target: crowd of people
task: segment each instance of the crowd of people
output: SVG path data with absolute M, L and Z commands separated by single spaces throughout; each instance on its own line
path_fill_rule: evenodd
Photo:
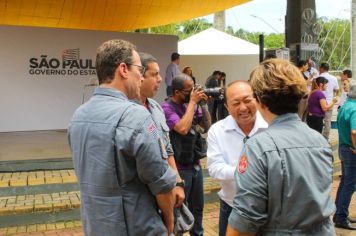
M 338 86 L 325 63 L 320 65 L 320 74 L 316 72 L 311 60 L 301 62 L 296 66 L 283 59 L 267 59 L 252 71 L 249 80 L 235 80 L 225 86 L 226 73 L 215 70 L 207 80 L 204 88 L 198 86 L 191 67 L 186 67 L 180 72 L 180 56 L 177 52 L 171 54 L 171 62 L 166 69 L 165 84 L 168 98 L 161 105 L 153 99 L 162 85 L 161 69 L 156 58 L 149 53 L 139 52 L 136 46 L 124 40 L 117 39 L 105 42 L 97 48 L 96 67 L 99 83 L 91 99 L 76 110 L 68 128 L 68 136 L 81 194 L 81 215 L 84 233 L 90 235 L 180 235 L 187 230 L 192 235 L 204 235 L 204 229 L 202 224 L 204 205 L 203 172 L 200 159 L 207 157 L 209 175 L 220 182 L 221 188 L 218 194 L 220 200 L 219 235 L 335 235 L 334 226 L 356 231 L 355 219 L 350 218 L 348 209 L 356 184 L 356 84 L 349 70 L 343 72 L 343 103 L 339 103 L 338 125 L 339 129 L 339 149 L 342 168 L 342 175 L 335 204 L 330 195 L 332 187 L 333 155 L 327 139 L 329 135 L 332 109 L 338 100 L 335 96 Z M 229 115 L 220 119 L 216 113 L 217 97 L 208 95 L 211 88 L 224 88 L 220 92 Z M 189 217 L 183 217 L 191 213 L 195 221 L 185 222 Z M 207 140 L 202 136 L 207 132 Z

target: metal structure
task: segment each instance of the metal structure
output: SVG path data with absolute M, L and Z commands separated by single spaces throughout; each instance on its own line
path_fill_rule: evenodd
M 290 48 L 290 59 L 295 62 L 312 57 L 317 61 L 322 57 L 324 53 L 319 47 L 317 43 L 317 39 L 321 28 L 316 19 L 316 15 L 315 0 L 287 0 L 287 12 L 285 22 L 286 47 Z

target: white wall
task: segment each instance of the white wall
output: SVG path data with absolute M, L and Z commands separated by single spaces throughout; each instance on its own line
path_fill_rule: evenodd
M 96 31 L 25 27 L 18 27 L 0 26 L 0 79 L 1 83 L 0 104 L 0 132 L 40 130 L 66 129 L 74 110 L 82 103 L 83 91 L 86 99 L 91 95 L 93 89 L 89 87 L 84 90 L 84 86 L 92 78 L 96 78 L 96 75 L 67 75 L 74 72 L 92 73 L 95 69 L 83 69 L 69 68 L 63 69 L 66 75 L 36 75 L 30 74 L 30 58 L 38 58 L 40 63 L 41 55 L 47 55 L 47 61 L 52 58 L 62 61 L 62 52 L 66 49 L 79 49 L 79 59 L 92 60 L 94 67 L 96 50 L 101 43 L 110 39 L 121 38 L 129 41 L 135 44 L 139 51 L 151 53 L 157 58 L 161 68 L 163 79 L 165 73 L 165 69 L 170 61 L 171 52 L 177 51 L 178 38 L 174 36 Z M 161 88 L 156 98 L 160 103 L 165 97 L 165 86 L 163 81 Z M 43 66 L 40 70 L 46 70 Z
M 259 55 L 206 55 L 202 56 L 192 55 L 181 55 L 180 65 L 181 71 L 186 66 L 192 67 L 193 73 L 196 79 L 198 84 L 204 85 L 207 78 L 211 75 L 214 70 L 219 70 L 225 72 L 227 76 L 226 81 L 226 85 L 231 82 L 235 80 L 248 80 L 251 70 L 259 64 Z

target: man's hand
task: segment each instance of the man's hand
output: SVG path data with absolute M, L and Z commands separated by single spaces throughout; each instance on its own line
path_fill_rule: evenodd
M 197 104 L 198 104 L 203 98 L 206 102 L 208 98 L 207 96 L 204 92 L 204 90 L 193 88 L 193 89 L 190 96 L 190 103 Z
M 179 186 L 178 186 L 173 189 L 173 190 L 175 197 L 175 203 L 174 207 L 177 208 L 181 206 L 185 199 L 185 197 L 184 188 Z

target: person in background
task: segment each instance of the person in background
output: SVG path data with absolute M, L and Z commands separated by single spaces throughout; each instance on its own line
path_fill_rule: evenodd
M 208 136 L 207 164 L 209 173 L 212 178 L 220 181 L 221 189 L 218 193 L 220 200 L 219 231 L 219 236 L 225 236 L 229 216 L 231 212 L 233 204 L 233 200 L 236 190 L 234 180 L 234 173 L 238 163 L 238 159 L 248 138 L 267 128 L 267 124 L 257 110 L 256 103 L 254 98 L 252 89 L 249 83 L 245 81 L 234 81 L 227 86 L 225 98 L 225 105 L 228 110 L 230 115 L 224 119 L 217 122 L 209 129 Z
M 221 71 L 214 71 L 213 74 L 208 77 L 206 81 L 205 86 L 207 88 L 213 88 L 220 87 L 220 82 L 222 75 Z M 212 122 L 213 123 L 215 123 L 217 120 L 217 113 L 218 101 L 216 98 L 212 97 L 210 97 L 208 102 L 209 112 L 211 116 Z
M 157 128 L 149 112 L 142 106 L 130 100 L 139 98 L 141 85 L 145 69 L 141 64 L 140 58 L 134 45 L 126 41 L 117 39 L 105 42 L 97 49 L 96 62 L 96 70 L 99 81 L 99 86 L 89 101 L 79 107 L 75 112 L 71 120 L 68 130 L 68 135 L 74 166 L 80 189 L 81 201 L 81 217 L 85 235 L 106 235 L 110 236 L 119 235 L 169 235 L 173 232 L 174 222 L 173 214 L 174 202 L 174 196 L 172 191 L 176 184 L 176 175 L 164 159 L 161 139 L 157 134 Z
M 181 73 L 179 69 L 180 59 L 180 54 L 176 52 L 175 52 L 171 54 L 171 63 L 167 66 L 165 78 L 166 88 L 166 93 L 168 97 L 172 96 L 172 90 L 171 86 L 173 78 Z
M 172 146 L 170 142 L 169 135 L 169 129 L 166 123 L 164 112 L 162 108 L 153 98 L 159 90 L 162 80 L 160 73 L 160 68 L 158 64 L 157 59 L 150 54 L 146 53 L 139 53 L 142 65 L 146 68 L 143 76 L 144 78 L 141 85 L 140 92 L 140 100 L 146 109 L 150 112 L 155 123 L 164 148 L 163 154 L 169 165 L 176 173 L 177 179 L 177 186 L 173 189 L 175 200 L 174 198 L 175 207 L 179 207 L 183 202 L 185 197 L 184 194 L 184 189 L 181 185 L 183 180 L 179 176 L 174 158 L 174 154 Z
M 298 109 L 298 114 L 302 121 L 305 122 L 306 120 L 307 115 L 307 111 L 308 95 L 306 95 L 306 96 L 302 98 L 299 104 Z M 305 72 L 308 70 L 308 62 L 304 60 L 300 60 L 297 65 L 297 66 L 301 73 L 307 84 L 307 86 L 310 86 L 312 77 L 310 75 L 309 79 L 304 73 Z
M 334 211 L 334 205 L 331 197 L 332 183 L 332 151 L 329 144 L 322 135 L 311 129 L 301 121 L 297 114 L 300 99 L 308 92 L 305 81 L 298 69 L 287 60 L 271 59 L 261 63 L 250 75 L 250 82 L 254 92 L 258 110 L 269 125 L 267 129 L 248 139 L 239 160 L 235 174 L 236 193 L 233 203 L 233 209 L 230 215 L 226 236 L 247 235 L 270 235 L 317 236 L 336 235 L 330 216 Z
M 349 210 L 348 210 L 351 200 L 356 188 L 356 81 L 351 80 L 348 91 L 348 99 L 340 109 L 337 118 L 339 138 L 339 155 L 341 162 L 342 174 L 335 202 L 337 210 L 334 216 L 335 227 L 352 230 L 356 230 L 356 225 L 352 225 L 352 223 L 356 223 L 356 218 L 349 218 Z
M 322 133 L 323 127 L 323 120 L 325 116 L 326 112 L 327 112 L 332 109 L 334 105 L 337 101 L 337 97 L 334 97 L 330 104 L 327 104 L 325 96 L 323 92 L 327 89 L 328 83 L 327 79 L 323 77 L 319 77 L 314 80 L 313 81 L 312 91 L 309 96 L 307 109 L 308 111 L 307 119 L 306 120 L 309 127 L 319 132 L 320 133 Z
M 203 235 L 203 227 L 202 223 L 204 203 L 203 178 L 203 172 L 201 167 L 200 160 L 195 151 L 196 142 L 195 135 L 197 131 L 196 126 L 201 125 L 207 131 L 211 124 L 210 116 L 206 105 L 200 105 L 209 98 L 205 95 L 204 91 L 194 87 L 192 79 L 187 74 L 180 74 L 173 79 L 172 84 L 173 94 L 171 98 L 163 103 L 162 107 L 165 113 L 166 121 L 171 133 L 171 141 L 175 155 L 174 155 L 179 173 L 184 182 L 185 195 L 188 206 L 195 219 L 194 225 L 189 234 L 193 236 Z M 179 148 L 185 150 L 180 150 L 175 144 L 175 136 L 184 141 L 180 142 L 184 148 Z
M 339 104 L 338 109 L 346 102 L 347 98 L 347 91 L 345 90 L 348 90 L 350 80 L 352 77 L 352 71 L 350 70 L 344 70 L 341 75 L 340 77 L 343 85 L 343 87 L 341 95 Z
M 188 75 L 192 78 L 194 85 L 196 84 L 196 80 L 194 76 L 193 75 L 192 68 L 188 66 L 186 68 L 185 66 L 182 72 L 183 73 Z
M 304 72 L 304 75 L 308 78 L 312 77 L 312 79 L 314 79 L 318 77 L 319 75 L 319 73 L 317 69 L 316 70 L 316 65 L 314 60 L 311 57 L 307 59 L 308 66 L 308 70 Z M 309 89 L 311 87 L 310 85 Z
M 319 70 L 320 72 L 320 76 L 326 78 L 328 82 L 328 84 L 327 88 L 323 92 L 325 95 L 327 105 L 331 105 L 331 102 L 332 104 L 334 98 L 338 92 L 339 91 L 339 87 L 338 82 L 336 77 L 330 74 L 329 73 L 329 64 L 327 63 L 321 63 Z M 324 127 L 322 133 L 323 136 L 328 140 L 329 140 L 329 136 L 331 127 L 331 121 L 333 109 L 329 109 L 325 111 L 324 122 Z

